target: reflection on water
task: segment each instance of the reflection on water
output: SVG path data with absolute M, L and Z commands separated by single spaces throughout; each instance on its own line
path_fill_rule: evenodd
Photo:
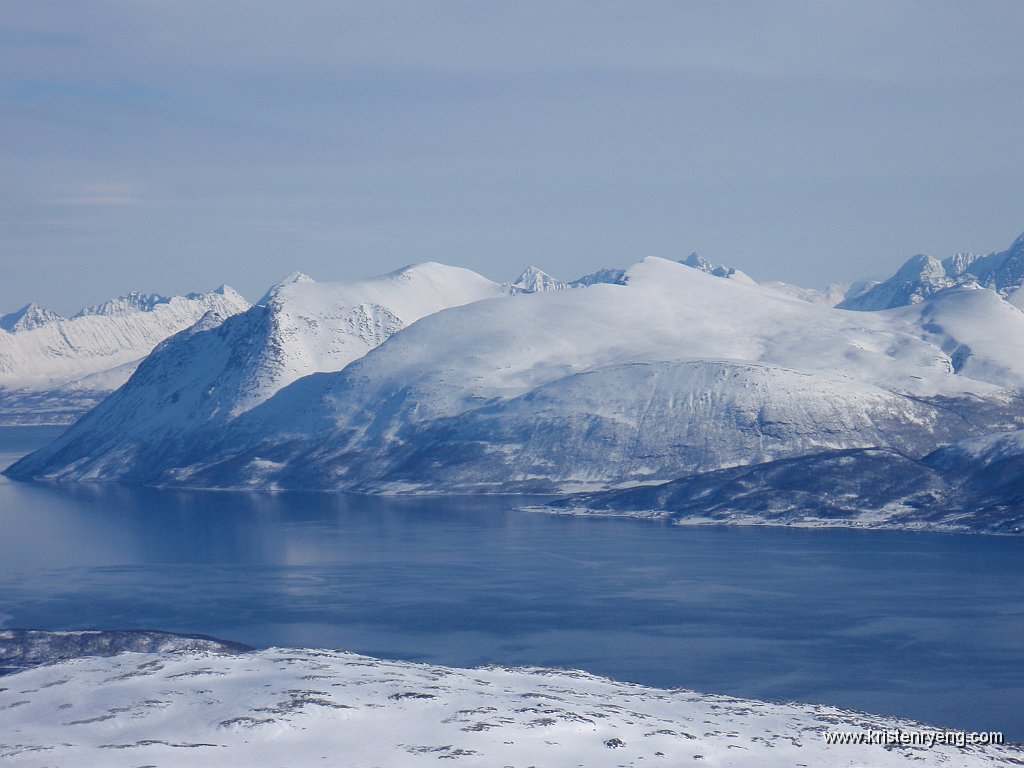
M 1001 729 L 1024 740 L 1024 562 L 1019 539 L 886 532 L 814 531 L 761 528 L 678 528 L 650 522 L 550 517 L 514 512 L 511 501 L 496 498 L 386 499 L 312 493 L 200 493 L 107 486 L 0 483 L 0 626 L 42 628 L 151 628 L 210 634 L 254 645 L 304 645 L 338 647 L 377 655 L 458 665 L 491 663 L 574 666 L 626 680 L 766 698 L 794 698 L 893 713 L 975 730 Z

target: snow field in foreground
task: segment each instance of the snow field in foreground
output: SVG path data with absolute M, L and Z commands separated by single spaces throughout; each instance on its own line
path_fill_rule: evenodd
M 83 658 L 0 678 L 0 756 L 3 766 L 62 766 L 116 768 L 123 766 L 418 766 L 450 759 L 463 766 L 723 766 L 943 766 L 1020 765 L 1024 752 L 1015 746 L 957 749 L 947 746 L 890 749 L 867 745 L 825 746 L 824 732 L 922 728 L 919 724 L 817 705 L 761 702 L 682 691 L 657 690 L 565 670 L 484 668 L 468 670 L 382 660 L 341 652 L 272 649 L 244 655 L 126 653 L 112 658 Z

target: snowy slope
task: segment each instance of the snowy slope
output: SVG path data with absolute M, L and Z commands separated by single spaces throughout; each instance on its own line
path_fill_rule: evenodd
M 885 309 L 918 303 L 938 292 L 956 284 L 955 279 L 947 274 L 941 262 L 925 254 L 918 254 L 907 260 L 893 276 L 857 297 L 838 303 L 839 308 L 864 311 Z
M 868 290 L 879 282 L 868 280 L 849 283 L 831 283 L 823 289 L 806 288 L 780 281 L 766 281 L 759 284 L 798 299 L 823 306 L 834 307 L 846 300 L 855 298 Z
M 94 450 L 113 450 L 123 458 L 127 452 L 154 451 L 170 458 L 190 448 L 196 434 L 209 434 L 301 377 L 318 372 L 338 371 L 417 319 L 445 308 L 506 295 L 507 289 L 469 270 L 427 262 L 372 279 L 321 284 L 297 272 L 270 290 L 257 306 L 225 320 L 213 314 L 159 346 L 121 390 L 84 417 L 75 434 L 87 433 Z
M 1024 442 L 1019 431 L 955 443 L 917 461 L 892 450 L 864 449 L 831 451 L 684 477 L 668 483 L 601 492 L 570 495 L 530 509 L 548 513 L 666 519 L 678 524 L 723 524 L 925 530 L 1020 535 L 1024 529 Z M 973 451 L 997 442 L 992 455 L 976 455 Z
M 1007 461 L 1022 462 L 1021 471 L 1024 472 L 1024 429 L 992 433 L 976 438 L 961 441 L 938 451 L 928 459 L 933 466 L 950 469 L 970 466 L 974 469 L 981 467 L 987 467 L 999 462 Z
M 977 510 L 1001 512 L 1002 519 L 1009 520 L 1016 514 L 1015 532 L 1024 531 L 1024 505 L 1024 430 L 1012 430 L 961 441 L 938 450 L 923 460 L 926 465 L 948 478 L 953 490 L 948 496 L 951 501 L 948 506 L 957 506 L 969 515 Z
M 215 335 L 203 336 L 203 341 L 234 352 L 244 345 L 249 349 L 245 360 L 231 359 L 220 374 L 238 379 L 237 387 L 221 387 L 219 377 L 210 376 L 210 384 L 217 382 L 218 396 L 230 398 L 232 416 L 254 406 L 294 380 L 311 373 L 337 371 L 374 348 L 402 328 L 439 310 L 505 295 L 507 289 L 470 270 L 431 262 L 409 266 L 379 277 L 349 282 L 318 283 L 298 273 L 272 289 L 257 308 Z M 209 373 L 210 363 L 199 361 L 192 368 Z M 190 350 L 186 353 L 191 358 L 199 352 Z
M 839 304 L 840 308 L 865 311 L 893 308 L 918 303 L 942 290 L 955 286 L 975 284 L 994 291 L 1004 298 L 1010 297 L 1024 285 L 1024 233 L 1007 250 L 982 256 L 968 253 L 959 253 L 940 261 L 922 254 L 912 257 L 890 278 L 859 295 L 849 297 Z
M 36 320 L 17 326 L 31 316 L 27 313 L 16 322 L 12 333 L 0 333 L 0 389 L 50 390 L 73 384 L 85 377 L 137 362 L 144 357 L 162 340 L 190 326 L 211 310 L 225 317 L 247 309 L 249 303 L 229 287 L 223 286 L 215 291 L 168 298 L 151 295 L 133 294 L 85 309 L 69 320 L 36 312 L 30 314 Z M 111 389 L 122 384 L 129 370 L 123 369 L 124 378 L 115 377 L 103 385 Z
M 64 631 L 8 630 L 0 629 L 0 676 L 55 662 L 86 656 L 112 656 L 126 652 L 166 654 L 172 652 L 241 653 L 254 650 L 245 645 L 200 635 L 185 635 L 150 630 L 78 631 Z
M 528 266 L 518 278 L 509 285 L 512 292 L 519 293 L 532 293 L 564 289 L 570 287 L 569 284 L 558 280 L 534 266 Z
M 757 283 L 745 273 L 733 267 L 713 263 L 708 261 L 698 252 L 694 251 L 686 257 L 677 261 L 678 263 L 714 276 L 733 280 L 750 286 Z M 584 276 L 566 284 L 561 284 L 557 287 L 570 287 L 574 288 L 606 283 L 610 284 L 623 285 L 627 280 L 627 270 L 619 268 L 605 268 Z
M 570 287 L 585 287 L 598 284 L 614 284 L 621 285 L 625 283 L 625 278 L 626 270 L 619 268 L 609 268 L 605 269 L 601 269 L 570 282 Z
M 238 367 L 228 362 L 237 345 L 224 346 L 216 362 L 199 347 L 233 333 L 231 321 L 210 332 L 189 333 L 162 347 L 138 372 L 130 384 L 54 443 L 12 467 L 12 475 L 59 479 L 124 480 L 222 487 L 303 487 L 387 491 L 561 491 L 673 480 L 682 475 L 835 449 L 881 447 L 921 457 L 944 443 L 1019 424 L 1021 382 L 1014 339 L 1024 335 L 1024 315 L 987 291 L 985 320 L 1002 324 L 996 334 L 955 311 L 975 299 L 969 291 L 951 298 L 948 307 L 930 315 L 901 311 L 868 314 L 836 311 L 652 257 L 629 270 L 627 284 L 512 296 L 436 313 L 412 325 L 338 373 L 306 376 L 223 427 L 204 429 L 208 379 L 194 378 L 192 359 L 221 379 Z M 977 363 L 964 364 L 960 347 L 977 348 Z M 983 344 L 979 332 L 1009 342 Z M 227 410 L 240 399 L 234 394 L 218 407 Z M 256 310 L 233 320 L 247 323 Z
M 704 272 L 714 276 L 734 280 L 738 282 L 750 285 L 756 284 L 754 280 L 745 273 L 733 267 L 715 264 L 704 259 L 700 253 L 695 251 L 678 262 L 684 265 Z
M 34 303 L 30 303 L 18 310 L 0 317 L 0 329 L 13 333 L 37 328 L 52 322 L 64 319 L 57 313 Z
M 126 653 L 113 658 L 84 658 L 4 677 L 0 697 L 0 757 L 11 766 L 136 767 L 140 765 L 250 767 L 336 765 L 405 767 L 452 759 L 462 766 L 589 766 L 699 765 L 759 768 L 806 766 L 984 766 L 1021 764 L 1024 754 L 1017 746 L 935 746 L 826 745 L 824 732 L 932 731 L 919 723 L 812 704 L 771 703 L 684 691 L 652 689 L 567 670 L 482 668 L 469 670 L 382 660 L 343 652 L 273 649 L 244 655 Z
M 955 372 L 968 378 L 990 382 L 1019 391 L 1024 389 L 1024 312 L 1004 300 L 995 292 L 974 286 L 948 289 L 921 303 L 880 313 L 892 323 L 902 323 L 907 329 L 915 329 L 923 338 L 941 349 L 948 358 Z

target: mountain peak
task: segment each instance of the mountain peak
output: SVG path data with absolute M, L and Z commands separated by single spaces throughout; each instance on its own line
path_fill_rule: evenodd
M 34 303 L 30 303 L 14 312 L 0 316 L 0 328 L 13 333 L 33 329 L 63 319 L 60 314 Z
M 951 287 L 972 284 L 995 291 L 1007 300 L 1024 285 L 1024 232 L 1008 249 L 983 256 L 963 252 L 957 253 L 940 262 L 929 256 L 920 253 L 908 259 L 893 276 L 862 294 L 839 304 L 839 308 L 865 311 L 884 309 L 918 303 L 941 291 Z
M 679 261 L 681 264 L 707 272 L 712 272 L 717 266 L 709 262 L 701 255 L 699 251 L 692 251 L 686 258 Z
M 597 284 L 614 284 L 623 285 L 627 283 L 626 270 L 621 268 L 605 268 L 576 279 L 570 283 L 570 287 L 584 287 Z
M 565 289 L 568 284 L 558 280 L 533 265 L 527 267 L 509 287 L 516 293 L 533 293 Z
M 291 285 L 300 284 L 313 283 L 317 282 L 312 277 L 305 273 L 297 271 L 293 271 L 283 279 L 270 287 L 265 293 L 256 303 L 258 305 L 263 305 L 267 303 L 277 295 L 281 289 Z
M 218 290 L 168 298 L 154 294 L 132 293 L 82 310 L 73 317 L 65 318 L 34 304 L 2 318 L 12 333 L 0 332 L 0 389 L 26 389 L 35 391 L 70 392 L 88 379 L 88 384 L 81 387 L 94 393 L 110 391 L 124 383 L 138 362 L 163 340 L 193 325 L 211 309 L 226 317 L 249 308 L 249 303 L 228 286 Z M 76 395 L 67 401 L 76 408 L 96 399 L 83 400 Z
M 942 260 L 941 264 L 946 274 L 952 278 L 956 278 L 963 274 L 975 263 L 983 257 L 981 255 L 968 252 L 959 252 Z
M 740 282 L 750 284 L 755 284 L 755 281 L 743 272 L 733 267 L 722 265 L 717 265 L 707 260 L 701 255 L 699 251 L 693 251 L 684 259 L 677 261 L 681 264 L 718 277 L 730 279 Z
M 316 282 L 312 277 L 305 273 L 298 271 L 293 271 L 288 276 L 278 283 L 278 285 L 283 285 L 299 283 L 311 283 Z
M 121 316 L 137 312 L 150 312 L 156 307 L 170 302 L 172 298 L 158 294 L 146 294 L 137 291 L 133 291 L 127 294 L 80 310 L 74 317 L 96 316 Z
M 227 299 L 247 303 L 242 295 L 230 286 L 226 284 L 222 284 L 212 291 L 211 294 L 221 296 Z

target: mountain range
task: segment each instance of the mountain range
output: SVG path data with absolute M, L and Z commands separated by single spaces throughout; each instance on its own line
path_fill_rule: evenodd
M 70 319 L 32 303 L 0 319 L 0 423 L 41 421 L 60 422 L 72 420 L 126 381 L 140 362 L 162 340 L 193 325 L 210 312 L 223 317 L 249 309 L 249 303 L 230 287 L 222 286 L 214 291 L 172 297 L 134 293 L 83 309 Z
M 513 283 L 499 284 L 463 269 L 428 263 L 362 282 L 317 283 L 298 273 L 273 288 L 255 306 L 210 308 L 199 321 L 158 345 L 125 384 L 50 445 L 12 466 L 11 476 L 36 479 L 121 481 L 217 488 L 310 488 L 382 493 L 532 493 L 577 494 L 549 508 L 643 514 L 655 509 L 679 519 L 933 526 L 1011 532 L 1020 527 L 1021 459 L 1024 455 L 1024 314 L 1018 306 L 1024 236 L 1006 251 L 984 257 L 954 257 L 918 270 L 905 266 L 889 280 L 847 294 L 836 310 L 815 297 L 756 283 L 740 271 L 711 264 L 695 253 L 678 263 L 651 257 L 626 270 L 607 270 L 566 284 L 530 267 Z M 163 305 L 139 299 L 121 315 L 103 309 L 103 318 L 135 316 Z M 72 321 L 44 321 L 40 327 L 15 331 L 12 338 Z
M 892 277 L 856 295 L 846 297 L 837 306 L 842 309 L 865 310 L 878 310 L 918 303 L 937 293 L 955 286 L 974 285 L 993 290 L 1017 307 L 1024 307 L 1024 293 L 1020 290 L 1024 279 L 1024 233 L 1007 250 L 982 256 L 969 253 L 958 253 L 940 261 L 922 254 L 910 258 Z

